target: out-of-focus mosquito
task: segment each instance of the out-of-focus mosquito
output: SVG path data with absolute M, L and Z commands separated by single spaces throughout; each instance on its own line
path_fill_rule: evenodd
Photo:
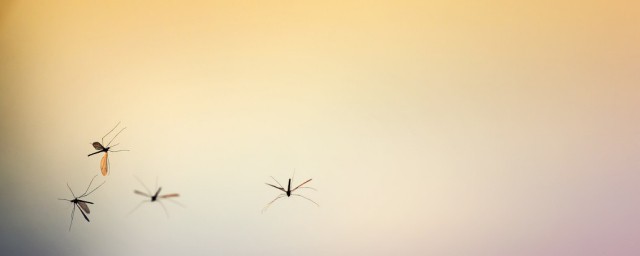
M 262 210 L 263 213 L 267 210 L 269 206 L 279 199 L 286 196 L 286 197 L 295 196 L 301 197 L 313 203 L 317 206 L 319 206 L 316 202 L 306 197 L 299 194 L 292 193 L 298 189 L 306 188 L 314 190 L 316 190 L 315 188 L 309 187 L 304 187 L 302 186 L 309 182 L 313 179 L 309 179 L 292 189 L 291 190 L 291 186 L 292 180 L 295 175 L 295 169 L 294 172 L 293 177 L 288 180 L 288 185 L 286 191 L 284 188 L 272 175 L 271 178 L 280 186 L 276 186 L 272 184 L 266 183 L 265 184 L 275 188 L 285 193 L 283 193 L 279 195 L 273 200 L 266 205 Z
M 90 183 L 89 184 L 89 185 L 83 194 L 79 196 L 75 196 L 75 195 L 68 184 L 67 182 L 67 186 L 75 199 L 60 199 L 59 197 L 59 200 L 63 200 L 71 202 L 73 204 L 73 208 L 71 216 L 71 222 L 69 227 L 69 231 L 71 229 L 76 208 L 76 207 L 79 209 L 86 221 L 90 222 L 89 218 L 87 216 L 90 212 L 90 210 L 87 204 L 95 204 L 92 202 L 86 201 L 80 199 L 89 195 L 103 185 L 106 181 L 101 184 L 95 188 L 93 190 L 89 191 L 90 188 L 92 183 L 97 176 L 97 175 L 92 178 Z
M 175 201 L 171 200 L 171 198 L 178 197 L 179 197 L 179 193 L 174 193 L 161 195 L 159 194 L 162 188 L 157 186 L 157 178 L 156 181 L 156 186 L 157 190 L 153 195 L 150 191 L 140 179 L 137 176 L 135 177 L 138 181 L 145 189 L 147 193 L 138 190 L 134 190 L 134 193 L 143 196 L 150 198 L 150 200 L 145 200 L 139 203 L 129 214 L 133 213 L 136 210 L 144 203 L 155 202 L 157 201 L 161 205 L 164 210 L 167 217 L 169 216 L 167 211 L 164 205 L 159 199 L 170 199 L 172 202 L 184 207 L 183 205 Z
M 108 174 L 109 166 L 110 166 L 108 156 L 108 152 L 130 151 L 128 150 L 109 150 L 112 148 L 118 145 L 120 143 L 114 144 L 116 145 L 111 146 L 111 142 L 127 127 L 122 128 L 107 144 L 106 146 L 103 146 L 104 142 L 104 138 L 107 136 L 116 129 L 116 128 L 120 123 L 119 121 L 118 124 L 112 129 L 104 136 L 102 137 L 101 142 L 93 142 L 92 145 L 98 151 L 90 154 L 87 156 L 90 156 L 103 152 L 105 153 L 101 160 L 100 167 L 102 175 L 105 176 Z

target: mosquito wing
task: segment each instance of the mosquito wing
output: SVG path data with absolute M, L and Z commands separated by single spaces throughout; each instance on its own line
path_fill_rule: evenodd
M 108 167 L 107 163 L 108 159 L 108 152 L 105 152 L 105 153 L 101 161 L 101 164 L 100 164 L 102 175 L 105 176 L 108 174 Z
M 151 197 L 151 196 L 143 192 L 136 190 L 134 190 L 134 193 L 140 195 L 147 197 Z
M 311 181 L 313 179 L 310 179 L 308 180 L 297 186 L 297 187 L 292 190 L 292 192 L 299 188 L 303 185 Z
M 274 185 L 268 183 L 264 183 L 266 184 L 280 190 L 284 192 L 287 192 L 283 189 L 285 188 L 279 187 L 278 187 Z
M 85 219 L 89 222 L 90 222 L 89 218 L 88 218 L 80 206 L 77 207 L 80 208 L 80 211 Z M 85 206 L 86 208 L 86 205 Z
M 87 214 L 91 213 L 90 212 L 90 210 L 88 206 L 85 202 L 79 201 L 78 204 L 83 211 Z
M 173 197 L 177 197 L 180 195 L 177 193 L 171 193 L 173 194 L 168 194 L 160 196 L 160 198 L 168 198 Z
M 100 142 L 93 142 L 92 144 L 95 149 L 98 150 L 103 150 L 104 148 Z

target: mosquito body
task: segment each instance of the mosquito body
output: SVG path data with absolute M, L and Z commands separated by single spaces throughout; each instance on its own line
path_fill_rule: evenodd
M 112 129 L 104 136 L 102 137 L 101 142 L 93 142 L 92 145 L 97 151 L 87 155 L 90 156 L 103 152 L 105 153 L 101 160 L 100 167 L 102 175 L 105 176 L 108 174 L 110 163 L 109 165 L 108 152 L 130 151 L 128 150 L 111 150 L 111 148 L 117 146 L 118 144 L 111 146 L 111 142 L 127 127 L 121 129 L 105 146 L 103 146 L 104 142 L 104 138 L 116 129 L 116 128 L 120 123 L 120 122 Z
M 275 178 L 271 177 L 279 186 L 273 185 L 274 184 L 264 183 L 283 192 L 285 192 L 279 195 L 265 206 L 262 211 L 263 212 L 267 210 L 269 206 L 279 199 L 284 197 L 288 197 L 295 196 L 301 197 L 313 203 L 317 206 L 319 206 L 316 202 L 306 197 L 299 194 L 292 193 L 299 189 L 305 188 L 315 190 L 314 188 L 310 187 L 303 187 L 303 184 L 304 185 L 311 181 L 313 179 L 309 179 L 292 189 L 291 190 L 291 185 L 293 177 L 289 179 L 288 180 L 288 184 L 286 190 Z M 295 176 L 295 171 L 294 174 Z
M 150 198 L 150 200 L 149 201 L 145 200 L 139 203 L 130 213 L 130 214 L 136 210 L 138 208 L 144 203 L 152 202 L 156 202 L 156 201 L 161 205 L 164 210 L 168 218 L 168 213 L 164 205 L 160 200 L 161 199 L 170 199 L 175 197 L 179 197 L 179 193 L 175 193 L 160 195 L 161 187 L 158 187 L 155 193 L 151 194 L 149 190 L 140 179 L 136 177 L 136 178 L 141 184 L 145 189 L 148 192 L 146 193 L 138 190 L 134 190 L 134 193 L 142 196 Z M 182 206 L 182 205 L 175 201 L 171 200 L 173 202 L 177 204 Z M 157 186 L 157 179 L 156 181 L 156 188 Z
M 80 199 L 91 194 L 92 193 L 104 184 L 104 182 L 92 190 L 90 192 L 89 190 L 93 181 L 97 175 L 92 178 L 92 179 L 87 188 L 83 194 L 79 196 L 75 196 L 67 182 L 67 185 L 74 199 L 58 199 L 61 200 L 68 201 L 73 204 L 73 208 L 71 216 L 71 222 L 69 227 L 69 231 L 71 229 L 76 208 L 78 208 L 87 222 L 91 222 L 86 214 L 90 214 L 90 210 L 87 204 L 95 204 L 92 202 Z

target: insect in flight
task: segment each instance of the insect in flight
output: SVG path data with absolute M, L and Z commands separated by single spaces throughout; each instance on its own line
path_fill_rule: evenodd
M 79 196 L 75 196 L 75 195 L 67 183 L 67 186 L 72 194 L 73 198 L 75 199 L 60 199 L 59 197 L 59 200 L 63 200 L 71 202 L 73 204 L 73 208 L 71 216 L 71 222 L 69 228 L 69 232 L 70 230 L 72 225 L 76 207 L 78 208 L 87 222 L 91 222 L 87 216 L 90 212 L 90 210 L 87 204 L 93 204 L 93 202 L 86 201 L 80 199 L 89 195 L 103 185 L 106 181 L 101 184 L 95 188 L 93 190 L 89 191 L 90 188 L 92 183 L 97 176 L 97 175 L 92 178 L 92 179 L 87 188 L 83 194 Z
M 106 176 L 108 173 L 110 165 L 108 157 L 108 152 L 113 152 L 128 151 L 130 150 L 110 150 L 120 143 L 111 146 L 111 142 L 127 127 L 122 128 L 108 143 L 105 147 L 104 145 L 104 138 L 116 129 L 116 128 L 120 123 L 119 121 L 118 124 L 112 129 L 104 136 L 102 137 L 101 142 L 93 142 L 92 144 L 94 148 L 99 151 L 90 154 L 87 156 L 91 156 L 103 152 L 105 153 L 101 160 L 100 167 L 102 175 Z
M 293 177 L 288 180 L 288 185 L 286 191 L 284 188 L 272 175 L 271 178 L 280 186 L 276 186 L 272 184 L 266 183 L 265 184 L 275 188 L 284 192 L 276 197 L 275 199 L 270 202 L 264 207 L 262 211 L 263 213 L 267 210 L 269 206 L 275 202 L 277 200 L 283 197 L 289 197 L 292 195 L 304 198 L 313 203 L 317 206 L 319 206 L 316 202 L 306 197 L 299 194 L 292 193 L 298 189 L 306 188 L 310 189 L 315 190 L 314 188 L 310 187 L 304 187 L 302 186 L 309 182 L 313 179 L 310 179 L 302 183 L 293 189 L 291 189 L 291 184 L 292 180 L 295 175 L 295 169 L 294 172 Z
M 179 197 L 179 193 L 174 193 L 161 195 L 159 194 L 162 188 L 157 186 L 157 178 L 156 181 L 156 185 L 157 189 L 155 193 L 153 195 L 150 191 L 138 177 L 135 177 L 138 181 L 145 189 L 148 192 L 146 193 L 138 190 L 134 190 L 134 193 L 143 196 L 150 198 L 150 200 L 145 200 L 139 203 L 129 214 L 133 213 L 136 210 L 144 203 L 155 202 L 157 201 L 161 205 L 167 216 L 168 217 L 169 216 L 165 206 L 164 205 L 159 199 L 168 199 L 173 202 L 179 205 L 184 207 L 184 206 L 170 198 Z

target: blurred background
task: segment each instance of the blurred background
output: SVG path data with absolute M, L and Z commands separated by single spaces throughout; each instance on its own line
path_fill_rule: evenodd
M 0 247 L 6 255 L 639 255 L 640 185 L 640 3 L 631 1 L 77 1 L 4 1 L 0 3 Z M 111 175 L 95 179 L 106 184 L 86 199 L 93 202 L 88 224 L 77 211 L 72 230 L 68 231 L 72 205 L 56 198 L 71 198 L 66 182 L 78 195 L 99 171 L 100 156 L 87 157 L 92 145 L 120 121 L 127 129 L 114 141 L 130 151 L 110 154 Z M 283 184 L 296 169 L 294 185 L 311 177 L 314 190 L 300 192 L 320 204 L 320 208 L 301 198 L 282 198 L 263 214 L 259 210 L 280 193 L 266 184 L 272 175 Z M 153 189 L 157 180 L 164 193 L 180 193 L 179 205 L 165 202 L 169 218 L 158 203 L 148 203 L 127 215 L 144 198 L 133 193 L 133 189 L 144 190 L 135 175 Z

